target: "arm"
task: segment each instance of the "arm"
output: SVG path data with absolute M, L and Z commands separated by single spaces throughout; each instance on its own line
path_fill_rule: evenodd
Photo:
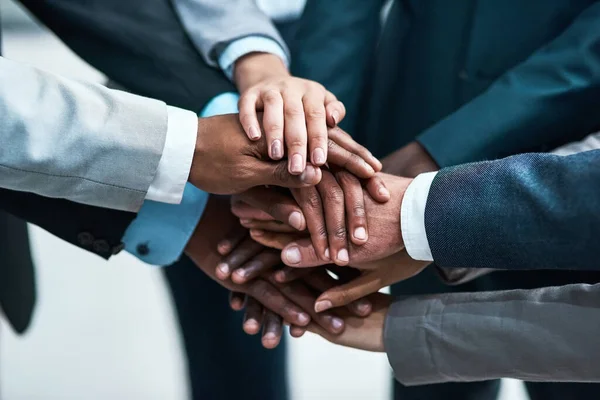
M 600 126 L 600 116 L 596 109 L 596 99 L 600 97 L 600 31 L 596 28 L 600 22 L 600 4 L 595 3 L 588 8 L 556 39 L 534 53 L 525 61 L 508 72 L 489 87 L 487 91 L 423 133 L 418 140 L 441 167 L 482 160 L 500 158 L 513 154 L 538 149 L 542 145 L 565 142 L 569 135 L 578 134 L 582 137 Z
M 600 285 L 580 285 L 537 289 L 473 293 L 457 293 L 407 298 L 395 302 L 391 307 L 386 318 L 384 333 L 384 345 L 396 377 L 402 384 L 413 385 L 460 381 L 475 381 L 500 378 L 512 378 L 530 381 L 561 381 L 600 382 L 598 354 L 600 346 L 593 323 L 600 307 L 597 300 L 600 293 Z
M 280 54 L 283 49 L 283 55 L 288 59 L 288 52 L 287 47 L 270 18 L 259 9 L 254 0 L 233 0 L 225 1 L 203 0 L 173 0 L 174 5 L 188 34 L 208 64 L 215 66 L 220 65 L 224 70 L 232 64 L 230 61 L 227 66 L 220 62 L 220 57 L 232 42 L 252 36 L 265 38 L 277 45 L 276 49 Z M 240 54 L 236 57 L 231 54 L 232 61 L 244 54 Z
M 0 142 L 4 144 L 0 156 L 0 185 L 8 189 L 33 192 L 48 197 L 58 197 L 89 204 L 131 211 L 139 209 L 155 177 L 163 152 L 169 124 L 169 108 L 162 102 L 108 89 L 99 85 L 82 83 L 64 78 L 2 58 L 0 58 Z
M 597 269 L 597 247 L 593 239 L 600 231 L 595 219 L 598 197 L 595 183 L 600 177 L 600 149 L 564 157 L 548 154 L 524 154 L 497 161 L 477 163 L 443 169 L 436 175 L 425 174 L 417 177 L 406 193 L 402 211 L 404 215 L 424 213 L 424 223 L 414 236 L 421 236 L 426 232 L 426 240 L 416 247 L 406 240 L 408 224 L 402 227 L 407 249 L 413 258 L 435 261 L 441 267 L 464 267 L 513 269 Z M 430 256 L 421 250 L 430 247 Z M 421 199 L 426 198 L 426 206 Z

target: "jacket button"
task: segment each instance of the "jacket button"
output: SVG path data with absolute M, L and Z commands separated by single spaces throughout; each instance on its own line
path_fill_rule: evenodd
M 120 243 L 112 248 L 111 254 L 113 255 L 117 255 L 118 254 L 125 248 L 125 244 L 124 243 Z
M 92 247 L 94 252 L 98 254 L 106 254 L 110 252 L 110 247 L 107 241 L 105 240 L 95 240 Z
M 94 237 L 91 233 L 87 232 L 82 232 L 78 234 L 77 238 L 78 244 L 84 247 L 88 247 L 91 246 L 94 241 Z
M 150 249 L 147 243 L 141 243 L 143 244 L 139 244 L 136 248 L 137 253 L 142 256 L 145 256 L 149 254 L 150 253 Z

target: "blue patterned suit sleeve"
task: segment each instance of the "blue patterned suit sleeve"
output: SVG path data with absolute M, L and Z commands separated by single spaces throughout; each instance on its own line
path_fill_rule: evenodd
M 127 251 L 146 263 L 159 266 L 170 265 L 178 260 L 203 213 L 208 200 L 209 194 L 188 183 L 184 191 L 182 202 L 177 205 L 151 201 L 145 201 L 136 218 L 127 229 L 123 238 L 123 242 Z M 234 93 L 224 93 L 211 100 L 201 113 L 202 118 L 220 114 L 233 113 L 237 112 L 238 95 Z

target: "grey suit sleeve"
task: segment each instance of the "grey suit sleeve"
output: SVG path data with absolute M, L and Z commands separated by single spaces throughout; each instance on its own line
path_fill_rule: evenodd
M 287 47 L 270 18 L 261 11 L 253 0 L 172 0 L 175 7 L 186 30 L 192 41 L 199 50 L 209 65 L 217 66 L 220 55 L 232 41 L 250 36 L 259 36 L 269 38 L 277 42 L 289 56 L 289 51 Z
M 0 57 L 0 187 L 20 191 L 32 192 L 43 196 L 61 198 L 92 205 L 128 211 L 137 211 L 143 202 L 157 169 L 163 150 L 167 129 L 167 108 L 164 103 L 95 85 L 67 79 Z
M 532 381 L 559 381 L 600 382 L 600 344 L 596 323 L 600 309 L 600 285 L 580 284 L 529 290 L 470 293 L 458 293 L 408 298 L 396 301 L 390 308 L 385 325 L 385 348 L 397 380 L 407 385 L 475 381 L 506 377 Z

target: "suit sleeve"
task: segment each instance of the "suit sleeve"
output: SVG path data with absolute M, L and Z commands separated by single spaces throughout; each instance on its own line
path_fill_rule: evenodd
M 208 64 L 214 66 L 218 65 L 219 58 L 228 45 L 236 40 L 251 36 L 257 36 L 271 39 L 277 43 L 289 57 L 289 53 L 286 45 L 270 18 L 261 11 L 256 4 L 255 0 L 229 0 L 225 1 L 203 0 L 172 0 L 176 10 L 189 36 Z
M 7 189 L 31 192 L 48 197 L 57 197 L 93 205 L 131 211 L 139 209 L 155 176 L 164 147 L 168 121 L 166 104 L 162 102 L 106 88 L 99 85 L 77 82 L 0 57 L 0 142 L 2 146 L 0 153 L 0 186 Z
M 91 206 L 73 202 L 63 199 L 49 198 L 30 193 L 0 189 L 0 208 L 15 216 L 40 227 L 54 235 L 74 245 L 107 259 L 121 251 L 124 247 L 121 241 L 126 229 L 136 216 L 134 213 Z
M 542 145 L 564 143 L 576 133 L 582 137 L 596 130 L 600 123 L 600 114 L 597 109 L 600 92 L 600 4 L 596 3 L 589 7 L 556 39 L 534 53 L 525 61 L 506 73 L 479 96 L 423 133 L 417 140 L 426 148 L 441 167 L 482 160 L 501 158 L 512 154 L 536 150 Z
M 600 192 L 597 184 L 600 180 L 600 149 L 564 157 L 550 154 L 523 154 L 500 160 L 468 164 L 442 169 L 435 177 L 431 185 L 425 208 L 425 230 L 433 258 L 437 265 L 448 268 L 545 269 L 597 270 L 600 251 L 596 238 L 600 237 L 600 223 L 597 210 L 600 199 Z
M 417 385 L 450 382 L 465 382 L 504 378 L 513 378 L 527 381 L 554 382 L 568 381 L 581 382 L 600 382 L 600 341 L 597 337 L 595 320 L 599 310 L 600 285 L 579 284 L 560 287 L 549 287 L 540 289 L 469 293 L 455 293 L 407 298 L 396 301 L 391 307 L 386 319 L 384 337 L 385 349 L 397 380 L 406 385 Z

